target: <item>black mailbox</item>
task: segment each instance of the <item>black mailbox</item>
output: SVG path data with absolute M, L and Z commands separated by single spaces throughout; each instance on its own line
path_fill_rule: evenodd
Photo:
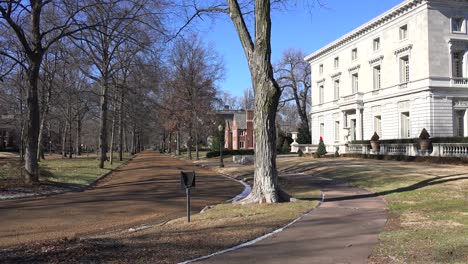
M 195 172 L 181 172 L 181 187 L 184 189 L 190 189 L 191 187 L 195 187 L 195 176 L 196 178 Z

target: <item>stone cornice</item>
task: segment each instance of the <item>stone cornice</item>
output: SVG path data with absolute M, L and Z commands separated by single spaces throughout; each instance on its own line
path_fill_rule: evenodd
M 314 53 L 304 58 L 305 61 L 311 62 L 321 57 L 358 38 L 376 29 L 382 25 L 387 23 L 409 12 L 419 6 L 428 2 L 430 0 L 408 0 L 381 15 L 367 23 L 344 36 L 321 49 Z
M 396 49 L 394 52 L 395 55 L 398 55 L 404 52 L 411 50 L 413 46 L 414 45 L 410 44 L 408 45 L 407 45 L 403 47 Z
M 321 83 L 325 81 L 325 78 L 321 78 L 323 79 L 319 79 L 318 81 L 315 82 L 317 83 Z
M 369 59 L 369 64 L 372 65 L 377 63 L 383 60 L 384 56 L 382 54 L 381 56 L 374 58 L 370 60 Z
M 350 72 L 353 72 L 359 70 L 360 69 L 360 65 L 355 65 L 355 66 L 348 68 L 349 73 Z
M 329 76 L 333 79 L 339 77 L 341 74 L 341 72 L 337 72 L 339 73 L 335 73 Z

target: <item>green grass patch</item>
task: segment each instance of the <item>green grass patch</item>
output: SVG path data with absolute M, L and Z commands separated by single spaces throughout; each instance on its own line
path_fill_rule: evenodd
M 287 166 L 295 167 L 315 168 L 307 171 L 313 175 L 319 175 L 328 178 L 342 180 L 358 187 L 366 189 L 379 194 L 387 201 L 390 211 L 390 217 L 385 230 L 380 236 L 378 245 L 374 249 L 370 259 L 372 263 L 468 263 L 468 208 L 467 204 L 468 190 L 468 174 L 465 166 L 430 165 L 422 163 L 407 163 L 387 161 L 349 159 L 329 160 L 307 159 L 296 159 L 287 161 Z
M 105 167 L 102 169 L 98 168 L 98 161 L 95 154 L 91 155 L 76 156 L 71 159 L 66 158 L 62 159 L 47 159 L 40 162 L 41 178 L 42 181 L 46 180 L 47 181 L 69 184 L 86 185 L 90 184 L 98 178 L 119 166 L 124 162 L 130 159 L 130 155 L 125 154 L 122 162 L 117 159 L 114 160 L 112 165 L 108 162 L 105 163 Z

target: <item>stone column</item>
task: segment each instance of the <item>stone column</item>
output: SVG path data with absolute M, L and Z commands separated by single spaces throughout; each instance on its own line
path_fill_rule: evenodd
M 363 129 L 362 114 L 361 109 L 356 109 L 356 140 L 363 140 Z
M 465 111 L 463 123 L 464 129 L 463 127 L 464 131 L 464 137 L 467 137 L 468 135 L 468 112 L 466 109 Z

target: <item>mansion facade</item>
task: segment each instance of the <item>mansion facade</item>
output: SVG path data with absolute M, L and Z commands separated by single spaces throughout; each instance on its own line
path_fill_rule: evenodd
M 310 63 L 312 71 L 312 105 L 311 112 L 312 144 L 317 144 L 322 136 L 327 146 L 342 146 L 350 140 L 369 140 L 375 132 L 383 139 L 416 138 L 424 127 L 434 137 L 468 136 L 468 4 L 468 0 L 406 0 L 397 6 L 305 58 Z
M 224 140 L 225 144 L 224 148 L 231 150 L 254 149 L 255 141 L 253 129 L 253 110 L 235 110 L 229 109 L 229 106 L 225 106 L 224 110 L 218 111 L 218 115 L 224 120 Z

